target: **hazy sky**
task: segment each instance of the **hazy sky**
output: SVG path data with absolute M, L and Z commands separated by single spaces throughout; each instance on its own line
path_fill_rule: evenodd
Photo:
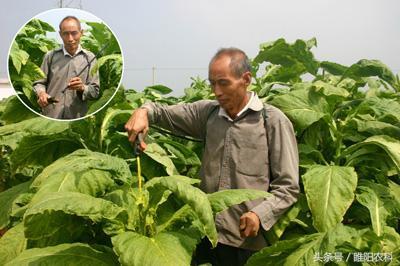
M 170 86 L 179 96 L 190 83 L 190 76 L 207 77 L 207 68 L 209 60 L 219 47 L 235 46 L 244 50 L 251 58 L 258 53 L 259 44 L 282 37 L 291 42 L 301 39 L 317 38 L 318 46 L 312 50 L 318 60 L 327 60 L 349 65 L 363 58 L 378 59 L 386 64 L 396 73 L 400 73 L 400 0 L 282 0 L 278 1 L 260 0 L 157 0 L 135 1 L 64 0 L 63 3 L 75 7 L 79 6 L 100 18 L 113 30 L 120 42 L 125 59 L 123 84 L 128 88 L 142 89 L 152 83 L 152 67 L 156 67 L 155 82 Z M 13 0 L 2 2 L 0 17 L 1 26 L 0 59 L 0 77 L 6 77 L 7 54 L 10 44 L 18 30 L 31 18 L 44 11 L 58 6 L 59 0 Z

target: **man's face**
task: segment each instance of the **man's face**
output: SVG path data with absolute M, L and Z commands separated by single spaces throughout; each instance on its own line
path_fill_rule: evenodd
M 244 107 L 243 103 L 246 104 L 246 96 L 247 88 L 251 80 L 251 76 L 250 72 L 246 72 L 241 76 L 239 77 L 232 73 L 230 66 L 231 58 L 228 56 L 221 56 L 212 62 L 209 68 L 209 80 L 213 91 L 220 105 L 229 115 L 236 114 Z
M 82 30 L 79 27 L 79 25 L 77 21 L 73 19 L 68 19 L 62 22 L 61 26 L 60 35 L 63 41 L 65 49 L 71 54 L 74 54 L 78 48 L 82 34 Z

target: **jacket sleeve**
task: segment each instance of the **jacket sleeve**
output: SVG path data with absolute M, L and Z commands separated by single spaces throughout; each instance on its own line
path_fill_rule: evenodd
M 45 93 L 47 86 L 48 81 L 47 79 L 49 72 L 49 58 L 51 57 L 51 53 L 53 53 L 53 51 L 51 51 L 45 54 L 41 67 L 41 69 L 44 74 L 44 78 L 37 80 L 33 82 L 33 89 L 37 96 L 39 92 L 44 91 Z
M 213 105 L 213 101 L 204 100 L 191 103 L 185 103 L 174 105 L 164 105 L 153 103 L 146 103 L 140 108 L 146 108 L 148 111 L 149 124 L 154 124 L 170 131 L 176 134 L 189 136 L 200 139 L 203 139 L 206 131 L 206 126 L 208 115 Z
M 84 85 L 84 90 L 82 94 L 82 100 L 85 101 L 91 99 L 97 99 L 99 96 L 100 87 L 99 82 L 99 73 L 98 71 L 93 75 L 90 74 L 92 68 L 89 68 L 88 71 L 89 71 L 88 75 L 89 75 L 88 83 Z M 96 60 L 95 58 L 91 64 L 91 66 L 94 66 L 96 64 Z M 95 56 L 93 55 L 92 55 L 93 57 Z
M 251 210 L 258 215 L 263 229 L 267 231 L 277 222 L 280 217 L 292 204 L 296 202 L 299 194 L 299 174 L 298 169 L 299 162 L 297 145 L 293 127 L 290 121 L 281 111 L 274 107 L 267 108 L 268 115 L 267 122 L 267 133 L 269 149 L 269 154 L 271 181 L 269 191 L 272 195 Z

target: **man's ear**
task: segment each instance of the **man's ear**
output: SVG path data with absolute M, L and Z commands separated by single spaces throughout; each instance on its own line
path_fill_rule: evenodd
M 250 85 L 251 84 L 252 76 L 251 72 L 247 71 L 248 72 L 245 72 L 242 76 L 243 79 L 246 87 Z

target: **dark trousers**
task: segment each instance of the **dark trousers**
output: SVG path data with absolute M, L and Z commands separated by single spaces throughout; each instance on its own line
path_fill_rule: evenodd
M 201 243 L 197 246 L 192 264 L 195 266 L 207 263 L 210 263 L 214 266 L 243 266 L 251 255 L 258 251 L 248 250 L 230 246 L 219 243 L 216 248 L 212 249 L 210 243 L 207 238 L 204 238 Z

